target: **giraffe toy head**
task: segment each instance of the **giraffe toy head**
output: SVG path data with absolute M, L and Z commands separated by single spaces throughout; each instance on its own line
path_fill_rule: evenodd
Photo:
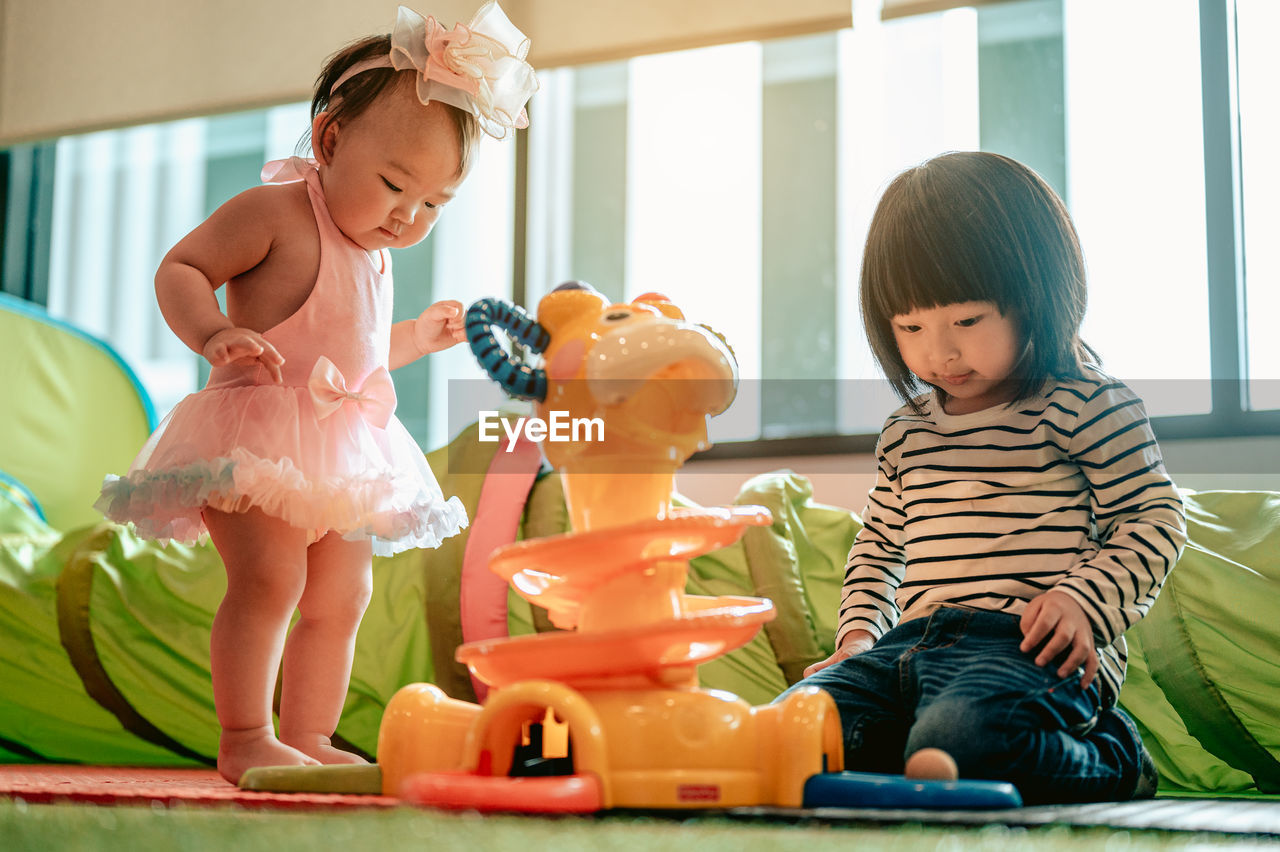
M 482 364 L 509 392 L 534 400 L 539 418 L 579 423 L 598 422 L 599 429 L 583 429 L 583 440 L 547 441 L 541 446 L 548 461 L 566 477 L 566 490 L 573 515 L 590 514 L 583 501 L 607 500 L 651 487 L 641 518 L 668 508 L 673 471 L 693 453 L 708 446 L 707 419 L 726 410 L 736 394 L 737 370 L 733 352 L 714 332 L 688 321 L 678 307 L 660 294 L 648 293 L 626 303 L 613 303 L 588 285 L 570 281 L 547 294 L 539 303 L 536 320 L 509 304 L 486 300 L 468 311 L 468 335 Z M 508 356 L 491 336 L 496 325 L 542 358 L 538 365 Z M 624 518 L 628 511 L 611 512 L 598 508 L 594 517 Z M 571 484 L 588 493 L 569 494 Z

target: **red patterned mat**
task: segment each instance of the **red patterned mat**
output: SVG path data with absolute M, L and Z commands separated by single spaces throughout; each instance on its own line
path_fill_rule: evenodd
M 324 809 L 346 807 L 385 807 L 403 804 L 393 797 L 366 795 L 261 792 L 242 790 L 221 778 L 215 770 L 57 765 L 0 765 L 0 796 L 35 803 L 68 801 L 98 804 L 221 805 L 233 804 L 241 807 L 264 808 Z

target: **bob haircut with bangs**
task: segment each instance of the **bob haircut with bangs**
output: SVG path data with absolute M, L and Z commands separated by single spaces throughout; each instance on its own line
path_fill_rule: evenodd
M 1012 373 L 1018 379 L 1012 404 L 1035 395 L 1049 379 L 1080 378 L 1082 364 L 1099 362 L 1097 354 L 1078 337 L 1087 302 L 1085 263 L 1075 228 L 1061 198 L 1036 172 L 1011 158 L 987 152 L 950 152 L 899 173 L 883 193 L 869 226 L 860 279 L 861 313 L 872 352 L 898 396 L 921 413 L 920 395 L 930 387 L 907 369 L 895 341 L 891 318 L 912 311 L 971 301 L 991 302 L 1014 324 L 1022 345 Z

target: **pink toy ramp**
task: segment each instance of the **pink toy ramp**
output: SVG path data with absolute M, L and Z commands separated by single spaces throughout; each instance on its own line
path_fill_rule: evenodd
M 687 560 L 734 543 L 748 526 L 766 526 L 773 521 L 767 509 L 759 506 L 738 506 L 729 508 L 673 509 L 666 516 L 636 521 L 629 524 L 522 541 L 495 550 L 490 559 L 489 569 L 510 583 L 521 596 L 547 610 L 555 626 L 591 630 L 598 625 L 609 631 L 623 624 L 645 624 L 682 616 Z M 694 610 L 708 607 L 694 603 Z
M 694 667 L 744 645 L 776 611 L 767 599 L 728 596 L 708 597 L 684 594 L 687 559 L 733 543 L 747 526 L 769 524 L 770 514 L 759 506 L 673 512 L 669 515 L 616 527 L 523 541 L 495 550 L 489 567 L 527 599 L 547 609 L 554 624 L 576 630 L 466 643 L 457 650 L 457 658 L 469 666 L 474 676 L 494 688 L 531 678 L 545 678 L 581 688 L 670 685 L 696 682 Z
M 457 656 L 479 679 L 496 688 L 534 677 L 547 678 L 580 688 L 627 684 L 660 686 L 687 679 L 689 668 L 741 647 L 753 637 L 761 625 L 776 615 L 772 603 L 766 599 L 725 597 L 707 598 L 683 596 L 683 604 L 689 612 L 679 619 L 611 631 L 551 633 L 473 643 L 458 648 Z

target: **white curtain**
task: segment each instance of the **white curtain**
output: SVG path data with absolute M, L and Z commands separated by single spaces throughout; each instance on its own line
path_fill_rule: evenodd
M 196 386 L 197 368 L 194 355 L 169 331 L 157 307 L 153 287 L 154 272 L 167 249 L 202 219 L 205 191 L 204 120 L 193 120 L 62 138 L 57 145 L 48 309 L 51 313 L 109 341 L 137 372 L 161 414 Z

